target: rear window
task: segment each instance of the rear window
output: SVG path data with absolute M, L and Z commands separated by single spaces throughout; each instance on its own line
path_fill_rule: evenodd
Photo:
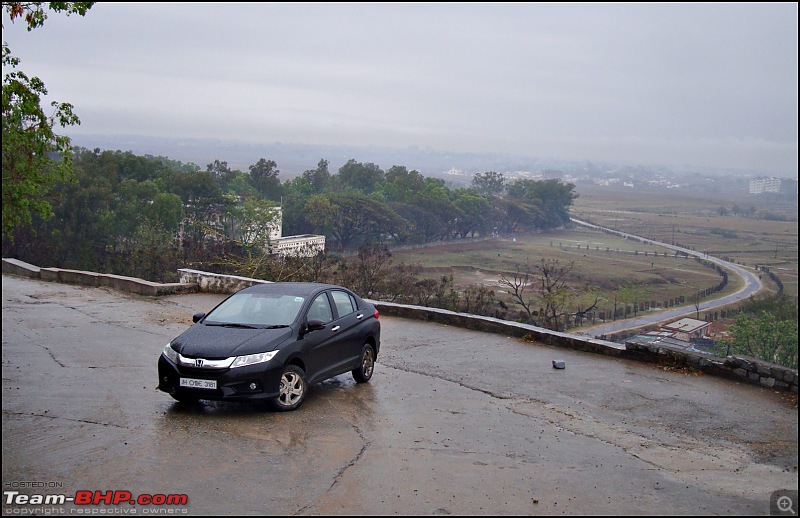
M 332 291 L 331 294 L 340 317 L 353 313 L 357 309 L 355 301 L 351 295 L 342 291 Z

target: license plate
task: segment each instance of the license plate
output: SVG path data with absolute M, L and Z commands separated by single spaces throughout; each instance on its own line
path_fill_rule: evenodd
M 212 389 L 212 390 L 217 388 L 217 384 L 216 380 L 195 379 L 187 378 L 180 378 L 180 386 L 182 387 L 202 389 Z

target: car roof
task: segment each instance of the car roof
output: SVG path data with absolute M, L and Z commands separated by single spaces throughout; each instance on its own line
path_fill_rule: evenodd
M 313 295 L 326 289 L 339 289 L 346 290 L 346 288 L 340 286 L 322 283 L 310 282 L 275 282 L 255 285 L 241 290 L 251 293 L 267 293 L 306 296 Z

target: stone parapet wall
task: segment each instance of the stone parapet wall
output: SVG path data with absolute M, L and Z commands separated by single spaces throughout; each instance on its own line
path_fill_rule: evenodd
M 262 280 L 230 275 L 225 275 L 189 269 L 178 269 L 180 282 L 188 284 L 196 284 L 201 292 L 229 294 L 254 285 L 270 283 L 270 281 Z
M 613 356 L 623 356 L 626 349 L 625 345 L 591 337 L 553 331 L 543 328 L 531 325 L 489 317 L 455 312 L 443 309 L 400 304 L 370 300 L 383 315 L 436 322 L 480 331 L 509 335 L 555 346 Z
M 2 273 L 5 274 L 14 275 L 38 279 L 40 276 L 40 268 L 16 259 L 8 258 L 2 258 Z
M 658 345 L 626 342 L 627 352 L 626 356 L 632 359 L 656 363 L 667 366 L 678 368 L 685 368 L 783 391 L 798 392 L 798 372 L 792 369 L 753 358 L 742 356 L 730 356 L 722 358 L 695 352 L 668 348 Z
M 67 269 L 51 268 L 42 268 L 14 259 L 2 258 L 2 273 L 27 277 L 46 281 L 97 287 L 106 287 L 125 292 L 148 296 L 156 296 L 185 293 L 199 292 L 199 285 L 190 283 L 157 283 L 137 278 Z
M 761 385 L 779 390 L 786 390 L 794 392 L 798 392 L 798 372 L 794 370 L 778 365 L 768 363 L 754 358 L 741 356 L 730 356 L 725 359 L 725 366 L 733 371 L 738 378 L 745 379 L 752 383 L 757 383 Z

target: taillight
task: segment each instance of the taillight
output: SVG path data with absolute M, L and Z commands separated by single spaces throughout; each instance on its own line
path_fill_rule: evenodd
M 378 309 L 375 309 L 374 314 L 375 315 L 373 315 L 375 319 L 378 319 L 379 317 L 379 313 Z

